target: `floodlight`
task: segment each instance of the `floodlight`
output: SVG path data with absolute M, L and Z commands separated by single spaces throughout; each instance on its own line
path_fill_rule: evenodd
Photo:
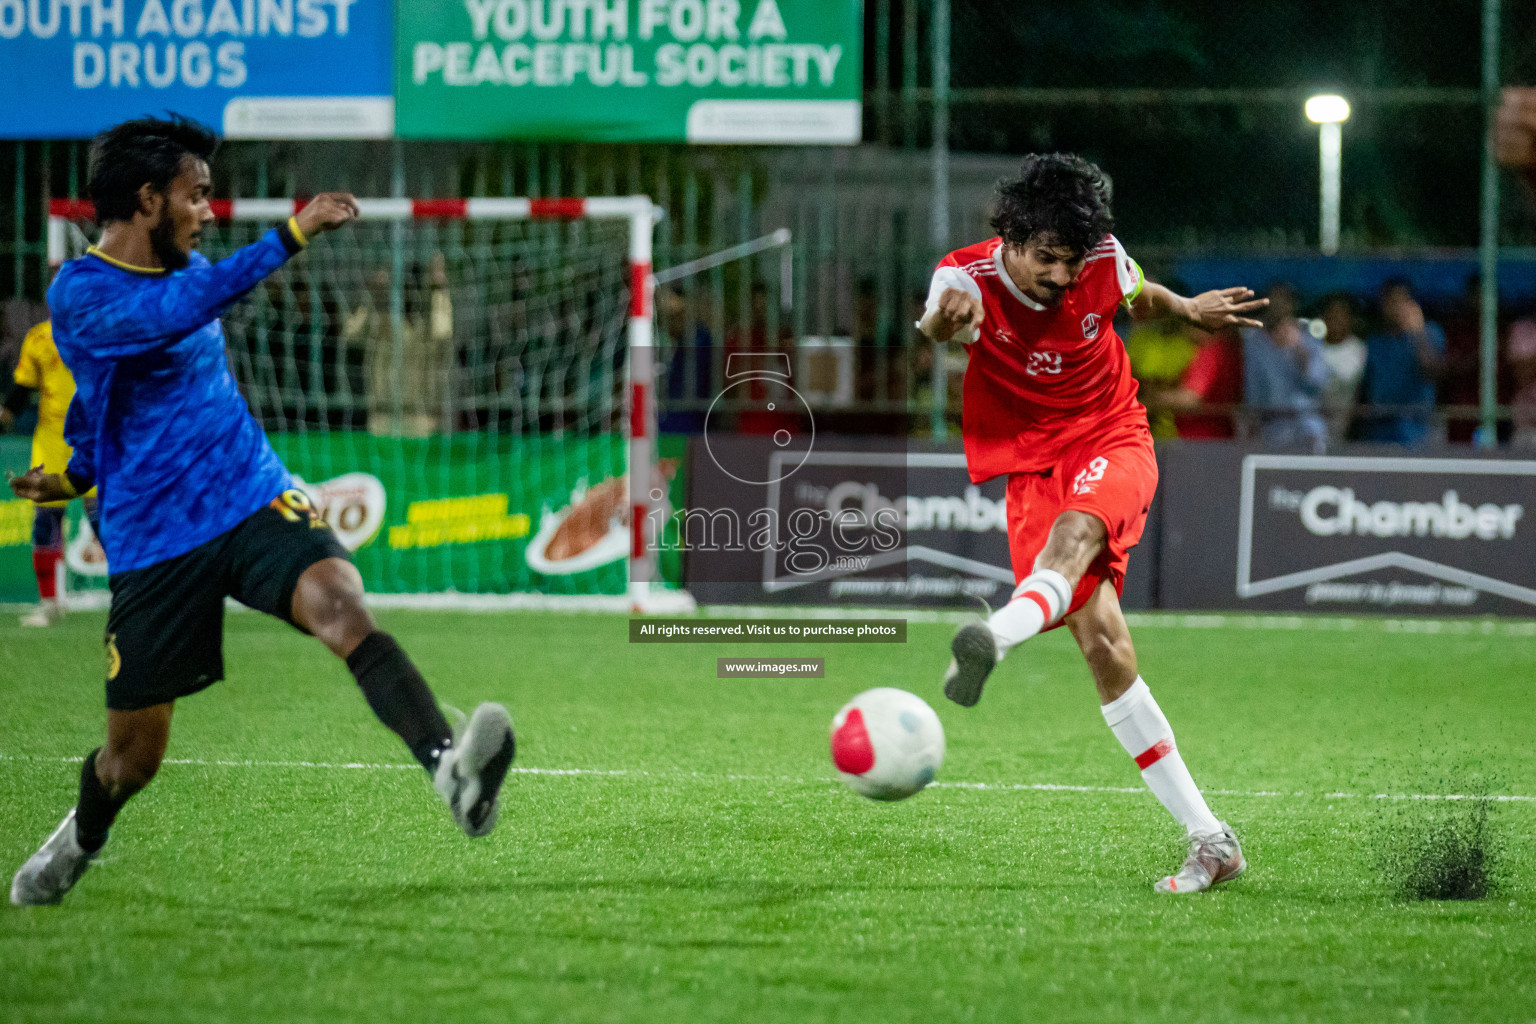
M 1324 94 L 1310 97 L 1305 104 L 1305 113 L 1309 120 L 1319 124 L 1343 122 L 1350 116 L 1350 108 L 1346 99 L 1340 95 Z

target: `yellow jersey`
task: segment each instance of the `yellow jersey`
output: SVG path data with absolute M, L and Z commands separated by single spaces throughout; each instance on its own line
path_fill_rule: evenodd
M 38 422 L 33 437 L 31 466 L 42 465 L 48 473 L 64 473 L 73 450 L 63 438 L 66 413 L 75 392 L 75 382 L 69 370 L 62 360 L 55 345 L 50 321 L 44 321 L 31 329 L 24 338 L 14 375 L 16 383 L 37 391 L 39 395 Z

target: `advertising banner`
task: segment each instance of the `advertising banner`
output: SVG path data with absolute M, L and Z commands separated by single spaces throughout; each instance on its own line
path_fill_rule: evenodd
M 271 434 L 272 445 L 353 556 L 370 593 L 474 593 L 621 594 L 625 591 L 630 537 L 624 469 L 627 439 L 612 433 L 583 438 L 540 436 L 513 439 L 471 434 L 419 439 L 384 438 L 361 433 Z M 33 504 L 0 494 L 0 602 L 36 601 L 30 551 Z M 75 501 L 69 504 L 69 542 L 66 553 L 71 592 L 105 588 L 108 569 Z M 687 483 L 681 457 L 686 441 L 664 435 L 660 440 L 662 472 L 678 505 Z M 0 438 L 0 463 L 11 472 L 24 473 L 31 448 L 26 437 Z M 674 550 L 661 558 L 663 578 L 677 580 L 681 570 Z
M 960 450 L 908 451 L 903 439 L 818 437 L 800 453 L 768 436 L 705 436 L 690 445 L 688 505 L 679 515 L 685 584 L 701 602 L 933 605 L 974 604 L 976 598 L 1000 601 L 1014 584 L 1008 556 L 1003 480 L 971 485 Z
M 170 110 L 195 118 L 234 138 L 383 138 L 393 134 L 392 2 L 381 0 L 0 0 L 0 138 L 86 138 L 123 119 Z
M 1404 457 L 1377 453 L 1318 457 L 1245 453 L 1228 445 L 1184 445 L 1170 452 L 1161 595 L 1165 607 L 1434 615 L 1459 614 L 1536 614 L 1536 472 L 1536 462 L 1489 458 Z
M 15 498 L 7 487 L 0 495 L 0 602 L 31 602 L 37 600 L 37 587 L 34 579 L 31 556 L 31 543 L 34 509 L 33 502 Z M 6 473 L 23 474 L 29 467 L 31 445 L 29 437 L 0 436 L 0 465 Z
M 857 143 L 861 135 L 862 17 L 860 0 L 465 0 L 455 3 L 400 3 L 396 36 L 397 133 L 406 138 L 542 138 L 605 141 L 684 141 L 704 143 Z
M 630 534 L 627 521 L 626 438 L 614 433 L 586 437 L 539 435 L 515 438 L 470 434 L 418 439 L 376 437 L 362 432 L 272 435 L 273 446 L 350 550 L 369 590 L 380 593 L 473 593 L 620 594 L 626 591 Z M 681 466 L 682 439 L 661 437 L 662 471 L 679 501 L 687 482 Z M 661 561 L 664 578 L 678 578 L 676 553 Z
M 677 514 L 686 586 L 703 603 L 851 604 L 979 608 L 978 599 L 996 607 L 1007 601 L 1015 584 L 1008 544 L 1004 477 L 973 485 L 959 442 L 916 450 L 903 439 L 817 437 L 802 449 L 767 436 L 712 437 L 707 434 L 690 442 L 688 505 Z M 1155 499 L 1141 543 L 1132 553 L 1121 604 L 1128 609 L 1150 608 L 1155 600 L 1162 500 Z M 830 528 L 839 516 L 854 515 L 853 523 L 882 509 L 889 510 L 888 536 L 870 528 L 861 547 L 858 532 L 840 534 Z M 748 543 L 730 546 L 728 527 L 756 522 L 781 528 L 778 538 L 742 529 Z

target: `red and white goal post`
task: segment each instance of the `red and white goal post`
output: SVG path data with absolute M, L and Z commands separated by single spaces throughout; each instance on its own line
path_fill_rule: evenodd
M 494 197 L 454 199 L 362 198 L 357 200 L 361 221 L 568 221 L 585 219 L 628 222 L 629 298 L 626 337 L 627 458 L 629 506 L 628 604 L 631 610 L 681 610 L 693 607 L 691 597 L 680 590 L 660 588 L 655 547 L 659 539 L 646 536 L 660 502 L 652 497 L 657 459 L 657 421 L 653 335 L 652 233 L 660 211 L 646 195 L 633 196 L 543 199 Z M 213 199 L 210 206 L 220 221 L 276 223 L 296 214 L 304 200 L 280 199 Z M 49 203 L 47 249 L 50 265 L 57 266 L 69 255 L 69 222 L 94 220 L 94 206 L 89 200 L 55 199 Z M 653 467 L 653 472 L 636 472 L 634 467 Z

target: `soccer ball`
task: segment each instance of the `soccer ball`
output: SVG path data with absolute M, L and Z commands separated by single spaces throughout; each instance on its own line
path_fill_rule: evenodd
M 942 762 L 946 745 L 942 726 L 934 710 L 919 697 L 902 689 L 883 687 L 862 692 L 836 713 L 831 726 L 831 757 L 843 781 L 856 792 L 871 799 L 890 801 L 907 798 L 930 784 Z

